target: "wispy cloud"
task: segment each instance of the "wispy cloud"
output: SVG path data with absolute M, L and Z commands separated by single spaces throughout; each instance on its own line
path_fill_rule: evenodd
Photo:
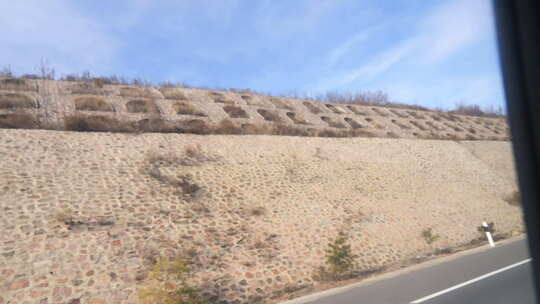
M 457 51 L 466 47 L 477 40 L 488 32 L 492 31 L 492 21 L 490 2 L 487 0 L 460 0 L 447 3 L 438 8 L 422 21 L 419 35 L 423 37 L 426 41 L 425 56 L 422 58 L 428 63 L 443 60 Z
M 387 50 L 381 54 L 374 57 L 366 63 L 354 69 L 345 72 L 336 77 L 327 78 L 313 85 L 308 86 L 307 89 L 311 91 L 318 91 L 322 92 L 344 87 L 354 82 L 355 84 L 360 85 L 365 84 L 382 74 L 397 64 L 407 56 L 411 54 L 413 50 L 417 49 L 419 41 L 414 38 L 405 41 L 398 45 Z
M 364 30 L 348 39 L 330 51 L 327 56 L 327 61 L 329 66 L 333 66 L 337 62 L 345 55 L 355 46 L 359 43 L 367 40 L 370 36 L 374 30 L 374 28 L 369 28 Z
M 372 56 L 358 66 L 347 71 L 338 72 L 338 76 L 324 76 L 313 84 L 306 86 L 309 90 L 323 91 L 338 89 L 354 84 L 356 87 L 364 85 L 374 80 L 393 68 L 400 68 L 399 64 L 406 58 L 417 65 L 427 65 L 447 59 L 456 52 L 473 44 L 492 30 L 490 26 L 491 22 L 490 8 L 488 0 L 458 0 L 446 3 L 433 9 L 426 15 L 421 17 L 417 27 L 408 38 L 390 45 L 378 55 Z M 330 66 L 339 60 L 358 43 L 369 38 L 372 28 L 368 28 L 352 37 L 328 52 L 327 57 Z M 326 72 L 335 75 L 335 71 L 330 70 Z

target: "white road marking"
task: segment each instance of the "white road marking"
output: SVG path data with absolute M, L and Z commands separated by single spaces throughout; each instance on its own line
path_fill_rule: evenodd
M 424 302 L 428 300 L 449 292 L 465 286 L 481 280 L 510 269 L 521 265 L 531 261 L 530 257 L 529 259 L 524 260 L 516 263 L 497 270 L 483 275 L 459 284 L 443 290 L 427 296 L 410 302 L 412 304 L 416 304 Z

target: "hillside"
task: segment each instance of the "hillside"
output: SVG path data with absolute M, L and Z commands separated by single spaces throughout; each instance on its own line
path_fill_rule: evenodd
M 255 134 L 297 135 L 335 137 L 353 136 L 403 138 L 466 140 L 508 140 L 508 129 L 504 119 L 458 115 L 432 111 L 419 111 L 414 109 L 314 102 L 307 100 L 271 97 L 248 92 L 214 91 L 185 88 L 164 88 L 105 84 L 99 81 L 76 82 L 3 78 L 0 82 L 0 128 L 49 129 L 83 131 L 160 132 L 186 133 Z
M 254 303 L 290 292 L 319 286 L 317 271 L 323 264 L 326 245 L 341 232 L 347 232 L 354 252 L 358 255 L 358 271 L 373 271 L 423 255 L 475 242 L 481 236 L 476 228 L 484 220 L 495 223 L 496 234 L 507 236 L 523 232 L 521 209 L 504 201 L 516 188 L 510 142 L 500 141 L 454 141 L 380 138 L 328 138 L 252 135 L 130 134 L 0 129 L 0 244 L 0 303 L 138 303 L 138 289 L 149 284 L 148 271 L 158 256 L 190 255 L 194 261 L 192 283 L 223 303 Z M 69 83 L 53 83 L 49 91 L 10 90 L 28 97 L 40 106 L 24 110 L 51 124 L 60 124 L 65 114 L 75 110 L 79 96 L 67 91 Z M 373 121 L 383 125 L 384 129 L 370 128 L 361 114 L 353 114 L 347 106 L 333 106 L 345 114 L 330 113 L 330 107 L 316 105 L 333 119 L 352 117 L 373 132 L 399 132 L 400 136 L 411 137 L 414 131 L 396 129 L 391 121 L 400 119 L 389 113 L 413 114 L 401 109 L 376 109 L 388 115 L 375 114 L 374 108 L 352 107 L 369 111 Z M 461 121 L 431 121 L 438 113 L 424 112 L 425 120 L 437 125 L 474 126 L 478 137 L 504 136 L 504 123 L 497 119 L 460 117 Z M 218 121 L 229 116 L 221 109 L 224 104 L 212 102 L 208 92 L 182 89 L 193 105 L 208 116 L 195 119 Z M 134 120 L 140 114 L 126 113 L 126 102 L 136 97 L 124 97 L 99 91 L 84 92 L 102 100 L 116 111 L 108 114 Z M 324 123 L 295 100 L 285 100 L 294 110 L 281 109 L 268 100 L 253 95 L 253 99 L 285 117 L 291 110 L 317 127 Z M 255 113 L 262 105 L 252 105 L 232 93 L 219 93 L 243 109 L 250 117 L 238 119 L 245 122 L 263 121 Z M 148 88 L 161 115 L 177 119 L 170 106 L 174 103 Z M 440 238 L 429 245 L 420 234 L 429 227 Z

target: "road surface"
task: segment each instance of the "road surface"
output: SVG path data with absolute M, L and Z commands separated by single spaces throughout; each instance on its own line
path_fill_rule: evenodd
M 485 247 L 459 253 L 452 256 L 431 261 L 393 273 L 345 287 L 326 291 L 285 302 L 281 304 L 299 304 L 303 303 L 322 304 L 364 304 L 368 303 L 381 304 L 403 304 L 407 303 L 418 304 L 471 303 L 479 304 L 484 303 L 536 303 L 533 284 L 531 263 L 525 239 L 512 241 L 498 244 L 493 248 Z

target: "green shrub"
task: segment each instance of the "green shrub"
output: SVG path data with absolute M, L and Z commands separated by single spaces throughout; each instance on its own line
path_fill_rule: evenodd
M 432 228 L 427 228 L 422 231 L 421 236 L 423 237 L 427 244 L 431 245 L 434 242 L 440 238 L 440 236 L 436 234 L 433 233 Z
M 351 247 L 348 243 L 348 237 L 342 232 L 340 232 L 335 240 L 328 244 L 328 248 L 326 250 L 326 267 L 321 269 L 322 278 L 339 279 L 351 274 L 356 265 L 355 261 L 358 256 L 352 253 Z
M 160 303 L 163 304 L 204 304 L 209 303 L 207 298 L 201 295 L 201 291 L 197 288 L 192 286 L 187 282 L 191 273 L 190 261 L 181 257 L 173 258 L 159 257 L 156 263 L 151 270 L 148 277 L 153 281 L 146 287 L 140 288 L 138 292 L 141 303 L 148 304 Z

